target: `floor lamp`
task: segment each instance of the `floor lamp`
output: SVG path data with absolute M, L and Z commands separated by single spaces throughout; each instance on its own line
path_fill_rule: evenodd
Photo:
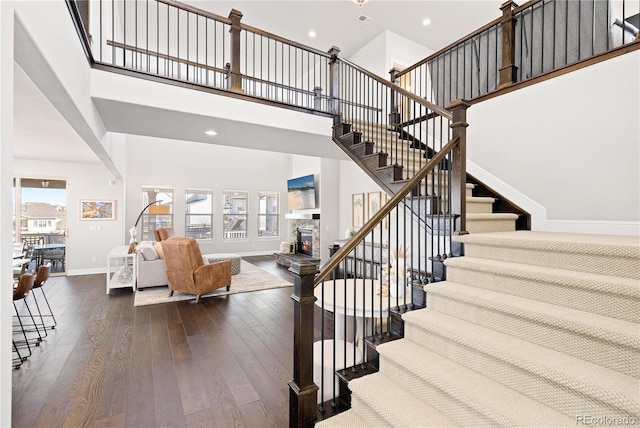
M 138 224 L 144 213 L 150 206 L 156 203 L 162 203 L 162 200 L 158 200 L 150 203 L 145 206 L 141 211 L 133 227 L 129 230 L 130 236 L 130 240 L 128 252 L 130 254 L 135 252 L 137 243 L 136 237 L 137 229 Z

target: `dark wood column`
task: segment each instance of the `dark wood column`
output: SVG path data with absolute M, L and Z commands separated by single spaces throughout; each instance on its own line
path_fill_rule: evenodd
M 241 46 L 240 35 L 241 27 L 240 22 L 243 15 L 239 10 L 232 9 L 229 15 L 231 22 L 231 27 L 229 31 L 231 35 L 230 40 L 231 47 L 230 54 L 230 59 L 231 61 L 229 65 L 228 76 L 228 90 L 235 92 L 242 93 L 242 77 L 240 67 L 240 50 Z
M 502 31 L 502 66 L 499 71 L 499 84 L 498 89 L 509 86 L 516 82 L 517 78 L 517 68 L 515 65 L 515 24 L 517 20 L 513 15 L 513 8 L 518 6 L 512 1 L 507 1 L 501 5 L 503 15 L 501 23 Z
M 451 161 L 452 165 L 451 204 L 451 213 L 460 215 L 457 221 L 456 230 L 458 234 L 466 234 L 466 134 L 466 129 L 468 126 L 466 119 L 466 112 L 470 105 L 467 101 L 459 99 L 452 102 L 452 104 L 447 108 L 453 112 L 453 119 L 450 126 L 452 130 L 452 138 L 459 137 L 459 144 L 454 148 Z
M 317 263 L 294 262 L 289 270 L 294 274 L 294 290 L 291 296 L 294 302 L 294 343 L 293 378 L 289 383 L 290 392 L 289 405 L 289 428 L 300 428 L 313 427 L 317 418 L 317 392 L 319 388 L 313 381 L 313 350 L 314 328 L 314 303 L 316 299 L 314 295 L 314 277 L 319 272 Z

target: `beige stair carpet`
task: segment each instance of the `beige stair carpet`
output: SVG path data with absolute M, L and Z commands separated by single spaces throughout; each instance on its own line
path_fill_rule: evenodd
M 447 259 L 447 281 L 426 285 L 428 308 L 404 313 L 405 338 L 378 346 L 380 372 L 351 382 L 352 408 L 347 412 L 316 424 L 323 427 L 398 426 L 575 426 L 590 420 L 639 424 L 640 417 L 640 238 L 634 237 L 532 232 L 498 232 L 470 234 L 454 238 L 464 243 L 466 257 Z

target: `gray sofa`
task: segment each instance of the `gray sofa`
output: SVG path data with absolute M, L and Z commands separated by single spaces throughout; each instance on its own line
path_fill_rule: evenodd
M 136 258 L 137 268 L 137 288 L 142 289 L 148 287 L 165 286 L 169 285 L 166 273 L 166 266 L 163 258 L 160 258 L 156 247 L 153 242 L 144 241 L 139 244 L 138 249 L 138 253 Z

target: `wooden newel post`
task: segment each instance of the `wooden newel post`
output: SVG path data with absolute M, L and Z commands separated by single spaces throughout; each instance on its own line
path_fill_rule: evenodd
M 289 383 L 290 394 L 289 405 L 289 428 L 300 428 L 313 427 L 317 418 L 317 392 L 319 388 L 313 381 L 313 351 L 314 329 L 314 303 L 316 299 L 314 295 L 314 276 L 319 272 L 317 264 L 294 262 L 289 270 L 294 274 L 294 290 L 291 297 L 294 302 L 294 343 L 293 378 Z
M 390 126 L 395 126 L 401 123 L 401 119 L 398 106 L 398 97 L 397 92 L 393 91 L 392 90 L 390 111 L 388 120 Z M 398 84 L 398 80 L 397 75 L 400 71 L 396 66 L 389 71 L 390 77 L 390 82 L 396 85 Z
M 333 46 L 328 52 L 331 56 L 329 63 L 329 95 L 328 93 L 329 100 L 328 111 L 336 115 L 340 114 L 339 90 L 340 86 L 339 77 L 339 65 L 337 61 L 340 50 L 338 47 Z
M 452 138 L 459 137 L 459 144 L 453 149 L 451 161 L 452 165 L 451 202 L 451 214 L 459 214 L 456 226 L 456 231 L 459 235 L 468 233 L 466 229 L 466 129 L 468 126 L 466 119 L 466 111 L 470 106 L 469 102 L 459 99 L 452 102 L 448 109 L 452 111 L 453 119 L 450 126 L 452 130 Z
M 500 6 L 503 14 L 501 22 L 502 32 L 502 66 L 499 71 L 499 89 L 514 84 L 517 80 L 517 72 L 518 68 L 515 65 L 515 25 L 517 20 L 513 15 L 513 8 L 517 5 L 512 1 L 507 1 Z
M 231 26 L 229 31 L 231 35 L 230 40 L 231 47 L 230 50 L 230 67 L 228 71 L 228 90 L 235 92 L 242 93 L 242 77 L 240 68 L 241 56 L 240 52 L 241 44 L 240 38 L 241 26 L 240 22 L 243 15 L 239 10 L 232 9 L 229 15 L 231 22 Z

